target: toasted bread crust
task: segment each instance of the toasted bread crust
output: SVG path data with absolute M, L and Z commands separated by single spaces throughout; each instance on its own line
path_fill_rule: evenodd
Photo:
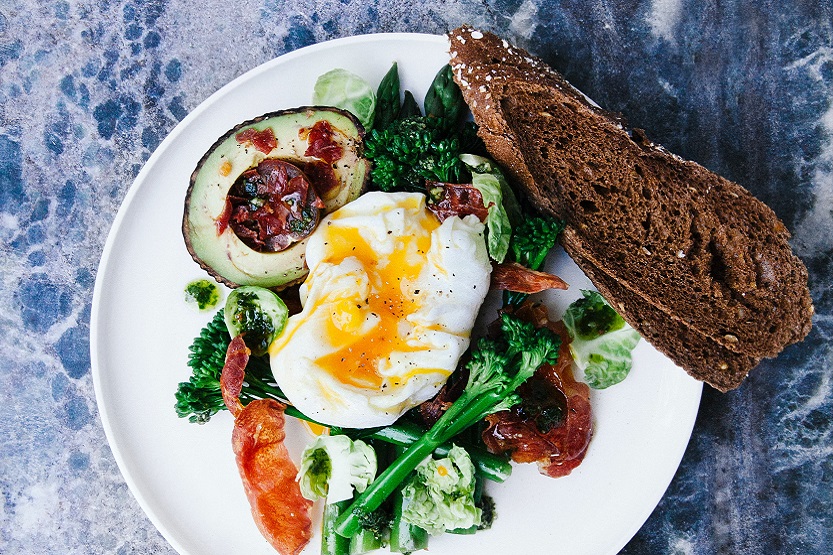
M 805 267 L 789 248 L 789 232 L 773 211 L 741 187 L 692 162 L 686 161 L 651 143 L 641 130 L 626 130 L 621 119 L 599 108 L 540 60 L 494 36 L 464 26 L 449 33 L 452 68 L 491 155 L 506 168 L 509 178 L 529 195 L 543 210 L 568 222 L 561 243 L 613 305 L 631 307 L 622 315 L 659 349 L 692 374 L 722 390 L 736 387 L 761 358 L 775 356 L 787 345 L 800 340 L 810 331 L 812 310 Z

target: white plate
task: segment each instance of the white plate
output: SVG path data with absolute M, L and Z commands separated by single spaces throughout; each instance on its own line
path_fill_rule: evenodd
M 115 458 L 133 494 L 164 537 L 182 554 L 205 555 L 235 553 L 274 554 L 254 526 L 230 448 L 231 417 L 224 411 L 202 427 L 176 417 L 173 406 L 177 383 L 188 379 L 187 346 L 212 314 L 199 312 L 183 301 L 183 289 L 190 280 L 204 276 L 185 250 L 180 231 L 184 195 L 193 167 L 214 140 L 239 122 L 273 110 L 308 104 L 316 77 L 334 67 L 348 68 L 377 84 L 394 60 L 398 62 L 403 85 L 421 99 L 436 72 L 448 60 L 445 39 L 436 35 L 392 34 L 353 37 L 315 45 L 286 55 L 254 69 L 218 91 L 181 122 L 150 158 L 125 198 L 106 243 L 95 286 L 91 323 L 92 370 L 101 419 Z M 642 340 L 635 353 L 633 373 L 622 384 L 592 395 L 595 433 L 584 463 L 568 477 L 553 480 L 539 475 L 533 465 L 518 466 L 505 485 L 488 484 L 499 514 L 493 528 L 474 537 L 447 535 L 431 539 L 431 555 L 482 553 L 515 553 L 615 554 L 644 523 L 672 479 L 690 436 L 703 387 Z M 558 253 L 550 265 L 573 286 L 569 293 L 548 297 L 552 314 L 559 315 L 589 282 L 564 253 Z M 309 436 L 290 418 L 287 443 L 296 458 Z M 319 552 L 315 537 L 304 553 Z

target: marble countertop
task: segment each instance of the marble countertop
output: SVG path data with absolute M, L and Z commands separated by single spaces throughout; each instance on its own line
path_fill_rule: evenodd
M 765 360 L 740 389 L 724 395 L 706 387 L 692 438 L 679 470 L 656 510 L 622 554 L 821 554 L 833 552 L 833 346 L 833 5 L 827 0 L 792 2 L 728 0 L 720 2 L 687 0 L 552 2 L 541 0 L 431 1 L 409 4 L 386 0 L 240 1 L 116 0 L 58 1 L 0 0 L 0 407 L 0 553 L 125 554 L 174 553 L 132 498 L 108 447 L 98 415 L 90 370 L 89 333 L 93 285 L 103 245 L 120 203 L 144 162 L 180 119 L 222 85 L 262 62 L 308 44 L 355 34 L 398 31 L 440 33 L 465 22 L 494 31 L 542 56 L 602 106 L 623 113 L 634 127 L 644 128 L 653 140 L 742 184 L 774 209 L 793 234 L 793 248 L 808 266 L 816 313 L 810 337 L 773 360 Z

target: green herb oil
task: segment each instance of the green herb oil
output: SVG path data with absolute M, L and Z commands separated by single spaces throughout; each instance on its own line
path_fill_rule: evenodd
M 185 298 L 186 302 L 197 305 L 200 310 L 207 310 L 216 307 L 220 299 L 220 291 L 216 284 L 206 279 L 200 279 L 190 282 L 185 289 Z

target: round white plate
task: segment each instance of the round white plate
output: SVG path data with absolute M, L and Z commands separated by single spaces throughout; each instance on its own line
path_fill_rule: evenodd
M 202 427 L 175 416 L 173 396 L 179 382 L 188 379 L 187 347 L 214 312 L 199 312 L 183 300 L 186 283 L 204 276 L 185 249 L 180 230 L 184 196 L 193 168 L 215 139 L 240 122 L 273 110 L 309 104 L 315 79 L 330 68 L 345 67 L 376 85 L 394 61 L 398 62 L 403 86 L 421 100 L 434 75 L 449 58 L 444 37 L 406 33 L 352 37 L 311 46 L 261 65 L 219 90 L 183 120 L 152 155 L 126 196 L 108 238 L 96 280 L 91 321 L 91 360 L 97 399 L 104 428 L 115 457 L 129 487 L 154 524 L 179 553 L 193 555 L 274 554 L 255 527 L 231 451 L 231 416 L 224 411 Z M 498 517 L 493 527 L 473 537 L 449 535 L 431 538 L 431 555 L 499 553 L 551 554 L 615 554 L 633 536 L 654 509 L 674 474 L 689 440 L 703 387 L 642 340 L 635 351 L 633 372 L 623 383 L 592 395 L 595 432 L 584 463 L 568 477 L 553 480 L 539 475 L 533 465 L 517 466 L 507 483 L 487 485 L 497 504 Z M 589 282 L 564 253 L 557 253 L 549 266 L 572 284 L 571 291 L 547 296 L 552 316 L 558 316 Z M 298 422 L 288 419 L 288 446 L 297 459 L 309 436 Z M 316 536 L 304 553 L 319 553 Z

